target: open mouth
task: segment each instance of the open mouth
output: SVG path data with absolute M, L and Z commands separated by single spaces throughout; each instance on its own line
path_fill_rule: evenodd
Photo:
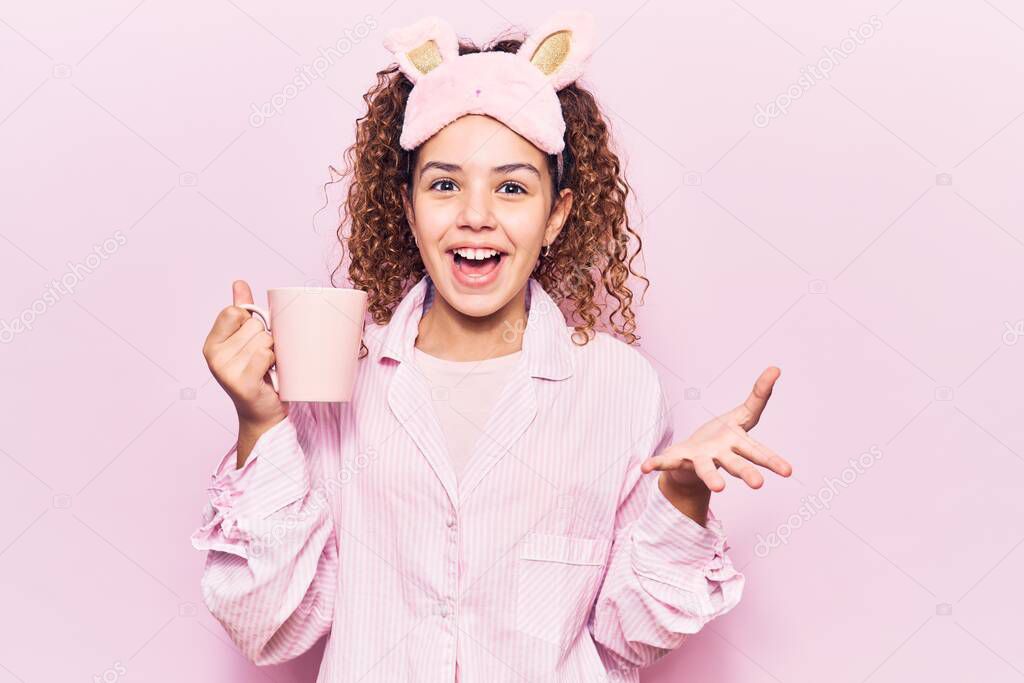
M 483 279 L 497 270 L 506 254 L 500 251 L 493 249 L 460 248 L 448 251 L 452 255 L 454 268 L 462 275 L 471 279 Z
M 471 276 L 482 276 L 495 269 L 500 265 L 505 254 L 494 249 L 457 249 L 451 252 L 455 260 L 455 267 Z

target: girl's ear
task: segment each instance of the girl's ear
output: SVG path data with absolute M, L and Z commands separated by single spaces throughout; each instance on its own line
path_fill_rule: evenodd
M 547 77 L 556 91 L 578 79 L 581 75 L 588 59 L 596 46 L 596 23 L 593 15 L 586 11 L 561 11 L 550 17 L 532 32 L 520 47 L 517 53 L 536 67 Z
M 401 193 L 403 208 L 407 222 L 410 228 L 414 233 L 415 237 L 415 217 L 408 187 L 405 187 Z
M 459 56 L 458 37 L 450 24 L 437 16 L 427 16 L 412 24 L 388 31 L 383 42 L 385 47 L 394 53 L 401 70 L 414 84 L 424 75 L 434 68 Z
M 554 208 L 549 216 L 545 231 L 545 243 L 550 244 L 554 242 L 564 227 L 571 210 L 574 198 L 572 190 L 568 188 L 563 188 L 559 194 Z

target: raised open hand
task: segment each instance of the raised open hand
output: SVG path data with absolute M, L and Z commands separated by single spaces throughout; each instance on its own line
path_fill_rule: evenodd
M 646 474 L 654 470 L 667 471 L 668 482 L 676 491 L 707 490 L 720 493 L 725 487 L 725 481 L 718 471 L 719 466 L 744 481 L 752 488 L 759 488 L 764 482 L 763 476 L 754 464 L 763 466 L 782 476 L 789 477 L 793 466 L 771 449 L 753 439 L 748 433 L 758 422 L 781 372 L 777 367 L 769 367 L 761 373 L 745 401 L 734 409 L 705 423 L 684 441 L 674 444 L 641 464 L 641 471 Z

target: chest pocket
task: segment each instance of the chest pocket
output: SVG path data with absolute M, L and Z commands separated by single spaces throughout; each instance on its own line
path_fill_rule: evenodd
M 606 539 L 535 533 L 530 533 L 520 543 L 517 560 L 516 608 L 516 630 L 564 649 L 583 626 L 593 601 L 595 591 L 602 576 L 611 541 Z

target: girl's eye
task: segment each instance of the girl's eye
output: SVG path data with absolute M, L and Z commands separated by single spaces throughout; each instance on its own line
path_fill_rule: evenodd
M 517 183 L 509 181 L 502 185 L 502 187 L 512 187 L 517 189 L 517 191 L 508 193 L 509 194 L 525 194 L 526 190 L 523 186 Z
M 443 192 L 451 192 L 455 187 L 455 183 L 450 179 L 442 178 L 434 181 L 430 186 L 431 189 L 436 189 Z M 502 188 L 514 188 L 515 191 L 501 193 L 508 194 L 523 194 L 527 193 L 525 187 L 518 183 L 513 181 L 507 181 L 500 186 Z M 445 187 L 438 187 L 441 185 L 445 185 Z
M 433 188 L 440 183 L 445 183 L 449 184 L 454 185 L 453 181 L 449 179 L 438 179 L 432 183 L 430 187 Z

